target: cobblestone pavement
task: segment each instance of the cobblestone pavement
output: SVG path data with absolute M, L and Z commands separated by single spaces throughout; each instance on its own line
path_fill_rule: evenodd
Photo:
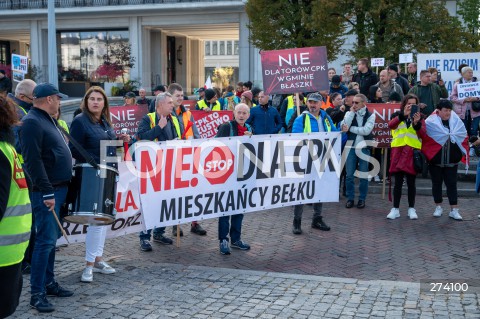
M 104 256 L 118 270 L 116 275 L 95 274 L 94 283 L 86 284 L 78 282 L 83 266 L 84 244 L 75 244 L 61 249 L 57 256 L 56 272 L 60 283 L 74 290 L 76 295 L 66 299 L 50 298 L 57 307 L 56 312 L 41 317 L 59 318 L 283 318 L 480 318 L 479 295 L 474 289 L 466 294 L 433 295 L 420 293 L 419 281 L 423 279 L 465 279 L 469 282 L 479 278 L 480 261 L 479 202 L 478 198 L 461 198 L 459 202 L 464 221 L 458 222 L 448 218 L 448 206 L 444 204 L 445 214 L 440 218 L 432 218 L 433 206 L 431 196 L 417 196 L 418 220 L 410 221 L 406 215 L 406 207 L 401 206 L 401 218 L 391 221 L 386 219 L 391 203 L 377 195 L 369 195 L 365 210 L 345 209 L 343 197 L 339 203 L 324 204 L 324 219 L 333 228 L 329 233 L 311 229 L 312 208 L 306 205 L 302 223 L 304 234 L 295 237 L 291 231 L 293 213 L 291 207 L 245 215 L 242 239 L 252 245 L 251 251 L 234 250 L 230 256 L 220 255 L 218 249 L 217 220 L 208 220 L 201 222 L 208 234 L 202 237 L 190 233 L 187 225 L 183 226 L 184 234 L 179 247 L 153 243 L 154 252 L 141 252 L 136 234 L 107 240 Z M 14 318 L 32 318 L 37 312 L 29 308 L 29 279 L 25 276 L 24 293 Z M 171 228 L 167 227 L 167 234 L 171 236 Z

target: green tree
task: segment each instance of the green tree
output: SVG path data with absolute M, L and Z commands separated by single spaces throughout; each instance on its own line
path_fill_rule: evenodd
M 326 46 L 329 60 L 334 60 L 338 56 L 340 47 L 344 44 L 344 39 L 341 35 L 346 31 L 341 17 L 332 15 L 337 6 L 334 1 L 324 0 L 279 0 L 275 1 L 267 0 L 249 0 L 246 4 L 246 11 L 251 21 L 248 27 L 251 32 L 250 42 L 254 45 L 263 50 L 274 50 L 292 48 L 318 46 Z M 319 23 L 319 21 L 328 19 L 328 23 Z
M 445 6 L 446 1 L 392 0 L 315 0 L 311 1 L 291 0 L 268 1 L 264 0 L 249 0 L 246 6 L 246 11 L 252 21 L 250 25 L 252 43 L 261 49 L 276 49 L 317 45 L 327 46 L 329 60 L 334 60 L 338 54 L 348 53 L 352 58 L 371 57 L 383 57 L 390 62 L 398 62 L 398 54 L 412 52 L 424 53 L 447 52 L 467 52 L 479 50 L 478 16 L 480 0 L 466 0 L 460 1 L 458 13 L 464 21 L 463 25 L 458 18 L 450 16 Z M 347 52 L 339 52 L 346 35 L 353 35 L 356 39 L 352 49 Z

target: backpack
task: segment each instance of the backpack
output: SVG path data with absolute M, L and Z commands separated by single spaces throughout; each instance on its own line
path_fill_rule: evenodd
M 235 99 L 235 95 L 233 95 L 229 97 L 226 97 L 227 101 L 226 110 L 230 110 L 232 111 L 234 110 L 237 103 L 236 104 L 234 97 Z

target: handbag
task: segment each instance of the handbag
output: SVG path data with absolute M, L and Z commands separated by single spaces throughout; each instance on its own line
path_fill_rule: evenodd
M 471 103 L 471 105 L 472 111 L 479 112 L 480 110 L 480 101 L 475 101 Z
M 422 173 L 427 166 L 426 159 L 423 153 L 418 149 L 414 149 L 413 152 L 413 160 L 414 168 L 417 173 Z

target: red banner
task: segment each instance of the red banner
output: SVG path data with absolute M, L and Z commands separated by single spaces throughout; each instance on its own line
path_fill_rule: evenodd
M 390 120 L 392 114 L 400 110 L 400 104 L 374 103 L 367 103 L 368 110 L 376 115 L 376 120 L 374 128 L 372 132 L 374 140 L 378 143 L 377 147 L 382 148 L 390 148 L 390 144 L 392 139 L 390 127 L 389 129 L 388 124 Z
M 201 111 L 197 111 L 193 110 L 195 111 L 191 111 L 193 116 L 201 138 L 210 138 L 216 136 L 218 126 L 233 119 L 233 111 L 213 111 L 209 112 Z
M 122 128 L 128 128 L 128 134 L 132 135 L 136 133 L 141 120 L 144 115 L 148 113 L 148 106 L 144 105 L 134 105 L 130 106 L 114 106 L 110 108 L 110 110 L 112 125 L 116 135 L 120 135 Z
M 261 56 L 263 79 L 265 93 L 270 94 L 287 94 L 303 92 L 309 92 L 325 90 L 329 90 L 328 75 L 327 54 L 326 47 L 311 47 L 307 48 L 300 48 L 270 51 L 262 51 Z

